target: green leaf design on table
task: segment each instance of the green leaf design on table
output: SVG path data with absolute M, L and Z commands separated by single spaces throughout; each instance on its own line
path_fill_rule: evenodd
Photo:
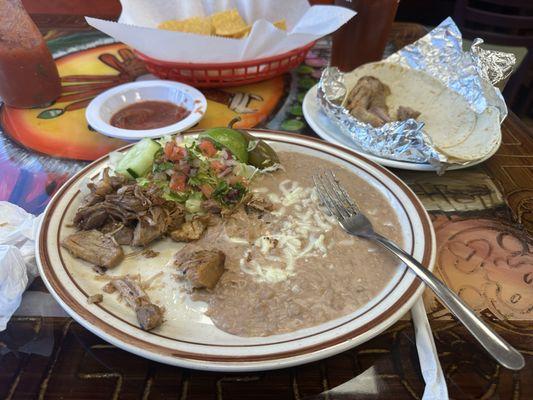
M 303 103 L 304 98 L 306 94 L 305 92 L 300 92 L 302 93 L 298 93 L 297 98 L 297 100 L 301 103 Z
M 300 105 L 294 105 L 290 107 L 289 110 L 290 113 L 296 116 L 301 116 L 303 115 L 302 106 Z
M 299 131 L 304 127 L 304 123 L 300 120 L 296 119 L 290 119 L 292 120 L 288 120 L 284 121 L 281 125 L 282 130 L 292 131 Z
M 315 70 L 311 67 L 306 65 L 301 65 L 296 69 L 297 73 L 302 74 L 310 74 Z
M 298 86 L 305 89 L 309 89 L 315 85 L 316 84 L 316 80 L 308 76 L 304 76 L 300 78 L 298 82 Z
M 105 44 L 98 42 L 107 39 L 112 39 L 108 36 L 98 31 L 91 31 L 87 32 L 77 32 L 73 34 L 58 37 L 51 40 L 47 41 L 47 45 L 52 54 L 53 53 L 58 51 L 63 52 L 67 49 L 71 49 L 78 52 L 84 46 L 95 47 L 91 44 L 97 45 L 101 45 Z M 68 51 L 69 55 L 72 51 Z
M 37 115 L 37 118 L 44 119 L 52 119 L 57 117 L 63 114 L 64 113 L 64 109 L 58 108 L 54 108 L 56 109 L 47 109 L 43 111 Z

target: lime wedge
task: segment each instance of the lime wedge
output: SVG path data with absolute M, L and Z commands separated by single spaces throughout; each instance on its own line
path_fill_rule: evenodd
M 214 143 L 226 148 L 235 156 L 237 160 L 244 163 L 248 162 L 247 140 L 240 131 L 229 128 L 212 128 L 205 131 L 198 137 L 203 138 L 207 138 L 213 141 Z

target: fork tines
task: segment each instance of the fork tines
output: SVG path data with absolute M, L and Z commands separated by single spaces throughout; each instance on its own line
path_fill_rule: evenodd
M 356 203 L 351 198 L 345 189 L 340 184 L 334 173 L 330 170 L 326 170 L 312 176 L 318 196 L 321 202 L 329 211 L 333 215 L 338 219 L 345 219 L 359 213 L 359 209 Z

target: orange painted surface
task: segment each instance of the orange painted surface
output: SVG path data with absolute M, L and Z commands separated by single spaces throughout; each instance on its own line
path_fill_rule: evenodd
M 125 144 L 123 141 L 107 137 L 89 129 L 85 117 L 85 108 L 91 99 L 100 93 L 112 87 L 135 80 L 146 73 L 144 66 L 124 44 L 112 44 L 78 52 L 62 57 L 56 61 L 63 86 L 62 95 L 54 104 L 46 108 L 36 109 L 19 109 L 3 107 L 0 113 L 0 122 L 4 131 L 22 145 L 41 153 L 57 157 L 82 160 L 93 160 Z M 278 77 L 267 81 L 241 87 L 222 90 L 209 88 L 207 113 L 204 118 L 196 127 L 204 128 L 216 126 L 224 126 L 237 115 L 241 116 L 241 120 L 235 127 L 250 128 L 265 120 L 273 111 L 284 94 L 284 77 Z M 244 99 L 239 104 L 235 104 L 235 99 Z

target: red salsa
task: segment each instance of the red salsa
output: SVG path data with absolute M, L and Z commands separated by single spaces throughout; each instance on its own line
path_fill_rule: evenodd
M 113 115 L 110 121 L 111 125 L 118 128 L 133 130 L 145 130 L 158 128 L 174 124 L 182 120 L 190 114 L 188 110 L 182 107 L 169 102 L 159 101 L 143 101 L 124 107 Z

